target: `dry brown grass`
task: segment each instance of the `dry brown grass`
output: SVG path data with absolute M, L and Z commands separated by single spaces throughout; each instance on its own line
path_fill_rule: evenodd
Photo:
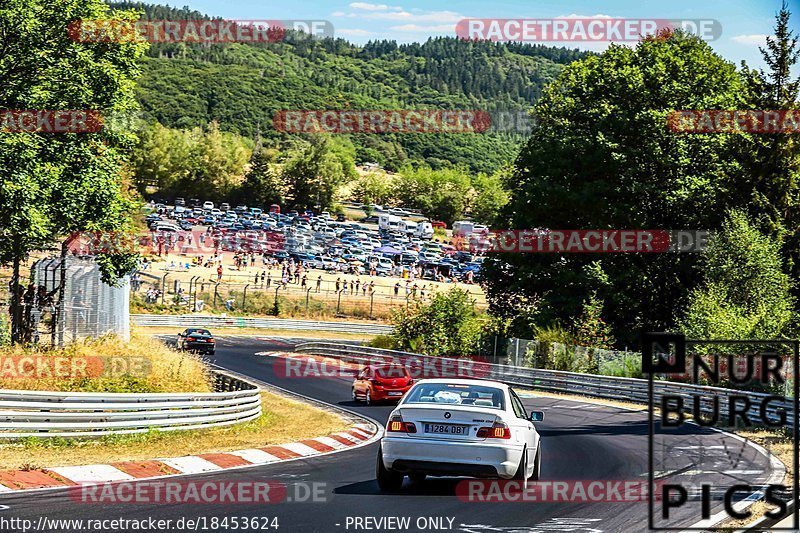
M 375 335 L 359 333 L 349 333 L 337 331 L 282 330 L 278 329 L 246 328 L 230 327 L 232 328 L 214 327 L 211 331 L 218 339 L 227 336 L 277 337 L 335 340 L 355 340 L 370 341 Z M 133 330 L 143 335 L 176 335 L 181 328 L 162 326 L 146 327 L 137 325 Z
M 249 423 L 221 428 L 179 432 L 159 432 L 75 442 L 58 439 L 30 439 L 17 443 L 0 446 L 0 469 L 38 469 L 50 467 L 109 463 L 228 451 L 283 443 L 330 434 L 345 429 L 349 424 L 336 414 L 287 398 L 262 391 L 262 403 L 264 411 L 261 417 Z
M 0 389 L 46 390 L 84 392 L 207 392 L 212 390 L 208 367 L 200 358 L 191 354 L 176 351 L 147 335 L 134 333 L 128 342 L 112 335 L 72 343 L 62 349 L 0 346 Z M 27 371 L 37 368 L 32 376 Z

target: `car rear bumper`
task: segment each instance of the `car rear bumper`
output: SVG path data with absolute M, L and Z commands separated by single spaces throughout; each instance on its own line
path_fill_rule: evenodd
M 505 443 L 501 445 L 482 442 L 464 442 L 408 437 L 384 437 L 381 442 L 381 447 L 384 464 L 387 468 L 406 473 L 413 472 L 421 472 L 436 475 L 460 475 L 476 477 L 499 477 L 507 480 L 513 477 L 519 465 L 524 447 L 513 443 Z
M 371 388 L 371 399 L 378 401 L 386 400 L 389 401 L 397 401 L 401 399 L 410 388 L 410 386 L 407 387 L 394 389 L 390 388 Z
M 215 344 L 197 343 L 187 343 L 185 346 L 186 350 L 200 352 L 209 353 L 213 354 L 215 350 Z

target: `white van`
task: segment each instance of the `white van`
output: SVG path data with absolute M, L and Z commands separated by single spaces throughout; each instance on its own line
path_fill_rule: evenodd
M 395 231 L 399 231 L 399 225 L 402 219 L 398 216 L 386 214 L 379 216 L 379 228 L 383 230 Z
M 423 239 L 432 239 L 434 233 L 432 225 L 430 222 L 419 222 L 416 227 L 414 232 L 414 236 Z
M 414 234 L 417 228 L 417 223 L 412 221 L 406 220 L 401 220 L 398 225 L 398 230 L 409 235 Z
M 463 236 L 470 235 L 474 230 L 474 226 L 473 222 L 469 221 L 457 221 L 453 223 L 453 234 Z

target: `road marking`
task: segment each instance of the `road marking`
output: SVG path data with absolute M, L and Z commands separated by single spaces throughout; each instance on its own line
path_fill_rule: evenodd
M 110 465 L 86 465 L 84 466 L 74 466 L 49 468 L 48 470 L 52 471 L 65 478 L 78 484 L 84 483 L 107 482 L 113 481 L 134 480 L 134 477 Z
M 306 456 L 315 455 L 319 454 L 319 451 L 315 450 L 309 446 L 299 443 L 289 443 L 280 445 L 281 447 L 301 455 L 302 456 Z
M 317 437 L 313 439 L 321 443 L 331 447 L 335 449 L 340 449 L 348 447 L 346 445 L 334 439 L 327 436 Z
M 228 453 L 241 457 L 241 458 L 254 464 L 263 464 L 280 461 L 280 458 L 258 449 L 245 449 L 234 451 Z
M 209 461 L 197 456 L 186 456 L 182 457 L 159 459 L 158 460 L 174 468 L 182 473 L 198 473 L 222 470 L 221 467 Z

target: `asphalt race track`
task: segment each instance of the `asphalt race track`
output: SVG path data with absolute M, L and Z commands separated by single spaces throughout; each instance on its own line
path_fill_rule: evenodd
M 407 481 L 401 493 L 381 494 L 374 479 L 378 443 L 321 457 L 294 460 L 290 462 L 193 476 L 193 480 L 277 481 L 286 485 L 291 499 L 293 487 L 313 483 L 323 491 L 325 502 L 291 501 L 267 505 L 148 505 L 125 503 L 110 505 L 87 504 L 73 501 L 63 489 L 17 494 L 0 494 L 1 518 L 19 517 L 38 522 L 40 516 L 57 519 L 136 518 L 258 517 L 276 517 L 281 532 L 389 531 L 541 532 L 548 531 L 645 531 L 648 523 L 647 501 L 628 503 L 560 502 L 465 502 L 455 496 L 456 479 L 432 478 L 417 486 Z M 542 480 L 646 480 L 648 470 L 647 413 L 572 401 L 524 396 L 525 406 L 546 411 L 545 421 L 536 425 L 543 439 Z M 686 484 L 693 479 L 726 487 L 739 481 L 757 485 L 769 477 L 769 459 L 755 449 L 721 433 L 695 428 L 656 441 L 657 474 Z M 366 406 L 350 400 L 350 381 L 343 378 L 288 378 L 276 375 L 273 358 L 253 355 L 260 351 L 291 351 L 293 341 L 236 337 L 220 337 L 214 363 L 250 377 L 366 415 L 384 424 L 392 407 L 387 405 Z M 700 520 L 699 502 L 695 501 L 672 511 L 668 526 L 688 527 Z M 376 522 L 362 523 L 370 527 L 353 527 L 354 517 L 411 517 L 409 529 L 379 528 Z M 723 509 L 719 493 L 711 508 L 712 515 Z M 214 529 L 208 521 L 206 531 L 229 530 L 221 527 Z M 420 517 L 439 519 L 417 524 Z

